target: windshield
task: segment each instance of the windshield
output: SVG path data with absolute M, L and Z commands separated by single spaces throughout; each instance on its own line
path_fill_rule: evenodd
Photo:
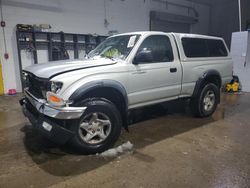
M 138 40 L 140 36 L 141 35 L 123 35 L 119 36 L 116 36 L 108 38 L 105 40 L 92 51 L 88 54 L 88 58 L 94 58 L 102 57 L 118 59 L 122 59 L 124 60 L 129 54 Z

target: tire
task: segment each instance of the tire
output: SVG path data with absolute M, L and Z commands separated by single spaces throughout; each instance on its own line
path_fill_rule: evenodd
M 119 137 L 121 132 L 122 124 L 121 116 L 118 110 L 115 105 L 111 102 L 105 99 L 94 98 L 92 99 L 88 99 L 86 103 L 85 101 L 82 105 L 88 107 L 80 119 L 75 122 L 71 124 L 70 129 L 72 131 L 76 134 L 75 135 L 70 142 L 77 151 L 83 154 L 91 154 L 100 153 L 112 147 Z
M 201 87 L 196 97 L 193 97 L 190 102 L 190 106 L 192 111 L 195 116 L 200 117 L 207 117 L 212 115 L 216 109 L 217 106 L 219 102 L 219 99 L 220 95 L 218 86 L 212 83 L 207 83 L 202 87 Z

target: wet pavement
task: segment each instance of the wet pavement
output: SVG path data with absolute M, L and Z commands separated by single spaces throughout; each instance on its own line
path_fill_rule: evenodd
M 130 116 L 130 133 L 123 131 L 117 145 L 129 141 L 134 144 L 133 152 L 123 154 L 115 158 L 104 158 L 100 156 L 85 156 L 79 155 L 66 146 L 60 146 L 53 144 L 34 130 L 22 115 L 18 102 L 19 96 L 8 96 L 0 97 L 0 187 L 16 187 L 20 188 L 25 187 L 115 187 L 239 187 L 250 187 L 250 94 L 224 94 L 221 104 L 212 117 L 202 119 L 192 117 L 184 101 L 172 102 L 165 105 L 158 105 L 135 111 Z

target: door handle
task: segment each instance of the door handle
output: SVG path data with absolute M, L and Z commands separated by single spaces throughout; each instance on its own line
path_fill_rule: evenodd
M 177 72 L 177 68 L 170 68 L 170 72 L 172 73 Z

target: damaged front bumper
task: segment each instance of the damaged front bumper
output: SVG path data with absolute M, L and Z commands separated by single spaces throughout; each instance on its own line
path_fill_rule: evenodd
M 43 114 L 49 117 L 57 119 L 76 119 L 80 118 L 86 109 L 86 107 L 54 107 L 47 103 L 47 101 L 43 99 L 38 99 L 33 95 L 26 89 L 24 91 L 25 97 L 23 100 L 24 104 L 27 99 L 34 107 L 35 107 L 38 112 Z
M 73 132 L 67 129 L 63 126 L 64 124 L 67 120 L 78 119 L 80 118 L 86 109 L 86 107 L 54 107 L 47 103 L 46 100 L 42 99 L 38 99 L 27 90 L 24 91 L 25 97 L 20 100 L 20 104 L 22 107 L 24 115 L 28 118 L 32 125 L 43 133 L 52 140 L 58 143 L 62 144 L 68 141 L 74 134 Z

